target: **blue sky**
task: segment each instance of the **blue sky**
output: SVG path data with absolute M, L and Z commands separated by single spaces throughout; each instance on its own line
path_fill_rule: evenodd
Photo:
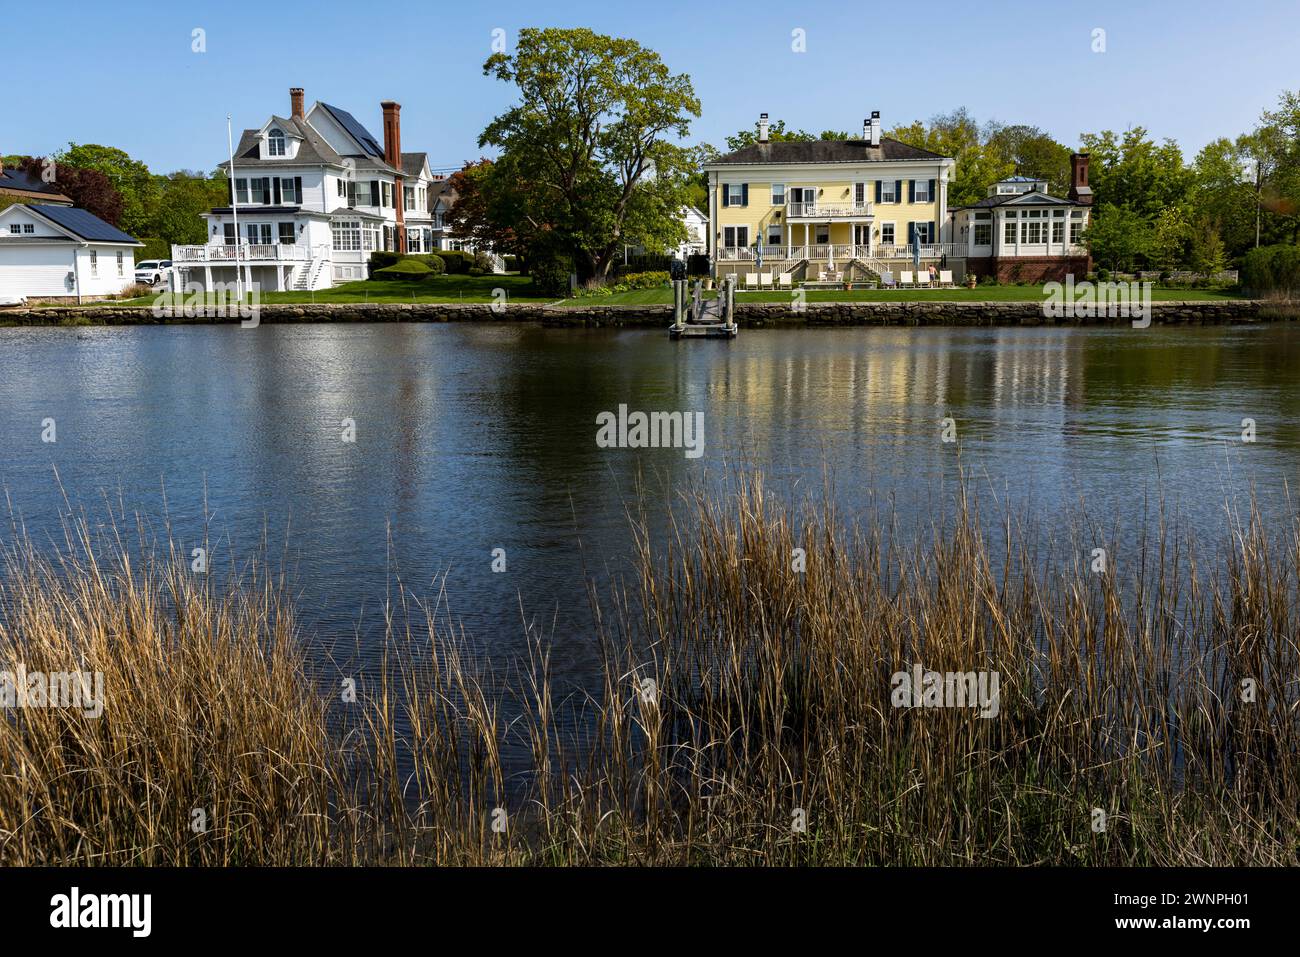
M 4 12 L 6 85 L 0 135 L 0 153 L 49 153 L 71 140 L 118 146 L 158 171 L 213 167 L 225 154 L 225 115 L 232 113 L 236 129 L 260 125 L 271 112 L 288 113 L 288 87 L 304 86 L 309 104 L 317 98 L 345 107 L 379 136 L 379 100 L 391 98 L 403 103 L 403 147 L 429 152 L 432 165 L 450 167 L 480 155 L 476 138 L 488 120 L 510 102 L 510 89 L 480 72 L 496 27 L 511 40 L 523 26 L 581 26 L 634 38 L 659 52 L 672 70 L 690 74 L 705 111 L 690 139 L 722 145 L 725 135 L 752 124 L 762 110 L 805 130 L 857 129 L 871 109 L 880 109 L 885 127 L 966 106 L 979 118 L 1039 125 L 1072 147 L 1081 132 L 1138 125 L 1177 140 L 1189 157 L 1212 138 L 1247 131 L 1286 87 L 1300 88 L 1300 2 L 1265 0 L 1229 5 L 1207 2 L 970 3 L 868 4 L 857 2 L 652 2 L 627 5 L 615 0 L 420 4 L 229 2 L 74 5 L 53 29 L 48 8 L 34 3 L 8 4 Z M 791 52 L 791 32 L 806 30 L 807 53 Z M 206 30 L 206 53 L 191 52 L 193 29 Z M 1106 30 L 1106 52 L 1092 52 L 1094 28 Z

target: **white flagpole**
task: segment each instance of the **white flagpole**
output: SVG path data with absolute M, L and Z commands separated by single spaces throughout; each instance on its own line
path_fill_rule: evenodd
M 229 179 L 234 237 L 235 266 L 236 270 L 237 299 L 242 302 L 243 295 L 242 274 L 240 263 L 241 252 L 237 213 L 237 190 L 235 184 L 235 169 L 233 155 L 233 141 L 231 127 L 231 114 L 227 114 L 228 147 L 229 155 Z

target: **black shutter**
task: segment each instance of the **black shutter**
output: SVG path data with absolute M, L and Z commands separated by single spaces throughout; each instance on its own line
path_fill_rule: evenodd
M 936 179 L 929 179 L 929 194 L 931 202 L 937 202 L 936 183 Z
M 272 198 L 271 177 L 263 177 L 263 204 L 268 205 L 272 204 Z
M 301 206 L 304 202 L 303 193 L 302 178 L 299 176 L 294 177 L 296 203 Z
M 347 181 L 347 204 L 348 208 L 356 208 L 356 185 L 354 181 Z
M 875 184 L 875 202 L 880 204 L 882 195 L 882 181 L 878 179 Z
M 282 200 L 280 179 L 278 176 L 273 179 L 274 205 L 278 206 L 281 205 Z
M 748 183 L 744 183 L 742 186 L 742 192 L 741 203 L 742 207 L 748 207 Z
M 726 185 L 721 186 L 722 198 L 721 206 L 725 208 L 729 207 L 729 187 Z
M 913 221 L 909 221 L 908 226 L 908 245 L 915 245 L 917 240 L 916 233 L 916 223 Z
M 381 207 L 383 198 L 380 189 L 380 185 L 378 180 L 371 180 L 371 205 L 377 207 Z
M 901 179 L 895 181 L 895 198 L 894 202 L 899 203 L 903 201 L 902 185 L 903 181 Z
M 909 187 L 908 196 L 908 203 L 915 203 L 915 179 L 909 179 L 908 182 Z
M 235 182 L 233 177 L 228 179 L 229 195 L 232 208 L 235 204 Z

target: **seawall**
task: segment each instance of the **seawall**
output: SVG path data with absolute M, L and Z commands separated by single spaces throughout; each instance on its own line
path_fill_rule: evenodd
M 562 328 L 635 327 L 666 329 L 672 318 L 672 306 L 582 305 L 567 307 L 536 303 L 513 303 L 498 308 L 488 304 L 441 303 L 267 304 L 260 307 L 259 323 L 398 322 L 524 322 Z M 956 326 L 1131 325 L 1133 319 L 1122 316 L 1051 318 L 1045 315 L 1042 302 L 901 301 L 809 303 L 797 312 L 789 303 L 737 303 L 736 318 L 741 327 L 855 326 L 864 325 L 952 325 Z M 13 309 L 0 311 L 0 325 L 19 326 L 185 324 L 237 323 L 239 316 L 158 318 L 149 307 L 100 305 Z M 1196 300 L 1151 303 L 1151 325 L 1226 325 L 1300 318 L 1300 302 L 1245 300 Z

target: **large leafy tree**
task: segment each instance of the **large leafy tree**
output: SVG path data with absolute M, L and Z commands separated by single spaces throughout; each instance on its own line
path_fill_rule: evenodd
M 133 159 L 122 150 L 101 145 L 69 143 L 69 147 L 53 156 L 60 168 L 65 165 L 85 170 L 93 170 L 105 175 L 122 198 L 123 207 L 119 227 L 134 235 L 144 234 L 150 229 L 160 192 L 156 178 L 144 163 Z
M 1085 133 L 1082 137 L 1084 149 L 1091 154 L 1089 177 L 1097 204 L 1108 204 L 1132 210 L 1149 222 L 1169 206 L 1183 204 L 1192 181 L 1178 145 L 1170 138 L 1155 144 L 1143 127 L 1133 127 L 1120 135 L 1108 130 L 1097 134 Z
M 210 177 L 198 172 L 180 171 L 158 178 L 158 196 L 149 218 L 149 235 L 158 237 L 168 244 L 202 244 L 207 241 L 206 224 L 201 214 L 228 201 L 228 190 L 224 172 L 218 170 Z
M 1023 124 L 1006 125 L 992 124 L 988 132 L 986 144 L 988 149 L 1004 167 L 1009 165 L 1016 174 L 1046 180 L 1050 192 L 1056 195 L 1064 195 L 1070 187 L 1070 150 L 1037 127 Z
M 700 115 L 700 105 L 687 75 L 671 73 L 657 54 L 633 40 L 603 36 L 588 29 L 528 29 L 521 30 L 514 53 L 496 53 L 484 63 L 484 73 L 516 86 L 521 102 L 494 119 L 480 136 L 480 146 L 498 147 L 502 159 L 528 188 L 516 225 L 545 226 L 554 243 L 569 250 L 582 278 L 604 277 L 626 244 L 661 249 L 685 237 L 677 210 L 688 200 L 687 177 L 692 171 L 692 151 L 676 142 L 688 134 L 690 119 Z
M 1099 265 L 1116 270 L 1125 270 L 1138 265 L 1140 260 L 1150 256 L 1153 239 L 1152 227 L 1148 219 L 1128 207 L 1104 204 L 1095 208 L 1084 234 L 1084 240 L 1093 258 Z
M 987 145 L 987 133 L 964 107 L 933 117 L 928 124 L 918 121 L 889 130 L 887 135 L 900 141 L 956 160 L 955 175 L 948 188 L 948 201 L 950 206 L 968 205 L 984 198 L 993 182 L 1014 173 L 1014 166 Z

